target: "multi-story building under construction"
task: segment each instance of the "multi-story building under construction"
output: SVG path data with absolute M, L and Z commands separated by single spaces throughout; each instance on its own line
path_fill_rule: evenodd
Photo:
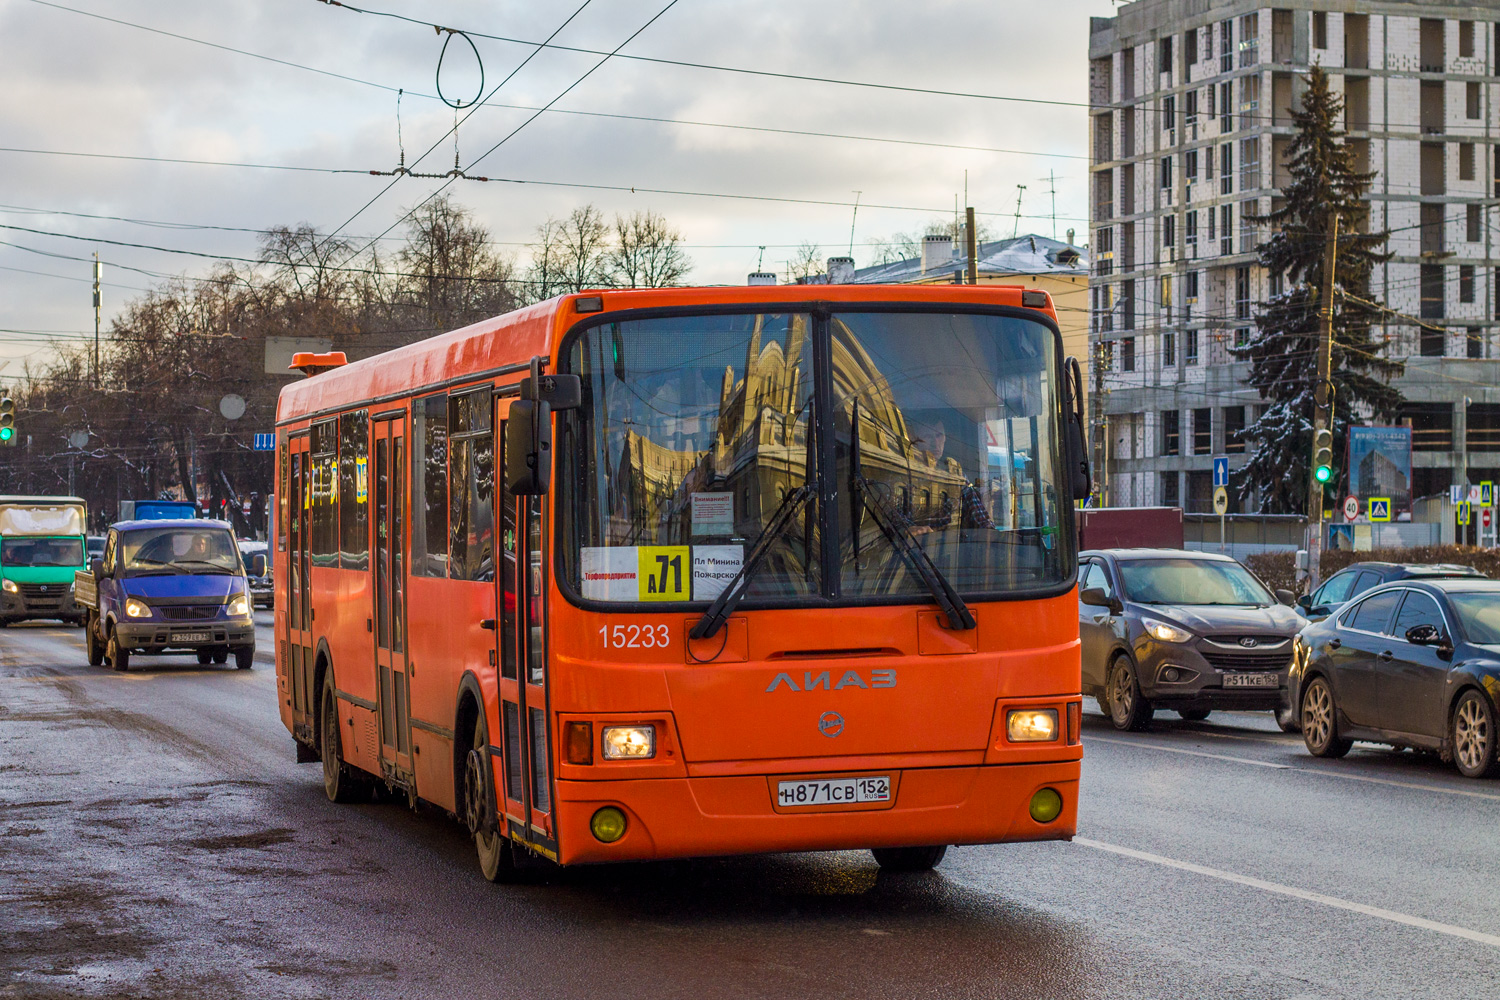
M 1255 248 L 1269 233 L 1251 219 L 1278 206 L 1293 125 L 1288 109 L 1299 106 L 1310 66 L 1322 65 L 1345 100 L 1345 127 L 1361 168 L 1378 172 L 1370 191 L 1370 228 L 1390 230 L 1393 258 L 1374 273 L 1372 291 L 1401 316 L 1376 331 L 1408 368 L 1396 383 L 1407 399 L 1414 440 L 1413 495 L 1441 493 L 1450 482 L 1500 480 L 1500 163 L 1500 0 L 1463 4 L 1416 0 L 1289 0 L 1278 7 L 1246 0 L 1138 0 L 1091 22 L 1091 348 L 1094 359 L 1096 465 L 1109 505 L 1180 504 L 1189 511 L 1211 510 L 1213 455 L 1229 455 L 1231 468 L 1244 464 L 1246 443 L 1235 439 L 1264 402 L 1246 384 L 1249 364 L 1233 360 L 1227 348 L 1254 335 L 1254 314 L 1280 280 L 1259 266 Z

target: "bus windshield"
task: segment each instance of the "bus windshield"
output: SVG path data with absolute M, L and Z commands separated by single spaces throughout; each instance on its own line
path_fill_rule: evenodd
M 915 549 L 961 594 L 998 596 L 1056 586 L 1066 579 L 1072 559 L 1071 532 L 1063 531 L 1056 335 L 1039 321 L 989 313 L 921 311 L 899 310 L 704 315 L 606 323 L 586 330 L 574 342 L 567 365 L 584 380 L 584 405 L 566 420 L 559 445 L 563 471 L 564 561 L 567 581 L 583 599 L 615 602 L 710 601 L 721 592 L 780 512 L 782 525 L 748 584 L 747 599 L 860 600 L 901 597 L 925 601 L 930 590 L 912 564 Z
M 83 538 L 28 538 L 22 537 L 0 539 L 0 565 L 11 567 L 81 567 L 84 561 Z
M 238 550 L 227 530 L 207 528 L 164 527 L 132 530 L 120 533 L 121 565 L 128 576 L 160 574 L 220 574 L 241 575 L 244 570 Z

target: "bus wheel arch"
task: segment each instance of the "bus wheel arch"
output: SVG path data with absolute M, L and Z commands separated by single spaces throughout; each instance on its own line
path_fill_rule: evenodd
M 312 690 L 315 694 L 313 700 L 313 726 L 314 742 L 320 758 L 323 752 L 323 700 L 322 695 L 325 679 L 332 672 L 330 655 L 326 639 L 321 639 L 317 646 L 314 658 L 314 673 Z
M 466 671 L 460 681 L 457 692 L 452 750 L 455 813 L 460 821 L 469 824 L 469 818 L 466 814 L 465 799 L 466 792 L 465 775 L 469 753 L 473 746 L 474 735 L 482 717 L 484 700 L 480 686 L 474 673 Z

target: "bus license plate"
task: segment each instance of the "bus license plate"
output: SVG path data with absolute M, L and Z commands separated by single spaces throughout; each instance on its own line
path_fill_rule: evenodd
M 1275 672 L 1268 672 L 1264 673 L 1227 673 L 1223 675 L 1223 686 L 1227 688 L 1234 687 L 1275 688 L 1280 686 L 1279 674 Z
M 778 783 L 778 804 L 783 807 L 821 806 L 890 801 L 891 793 L 891 782 L 889 776 L 828 779 L 807 781 L 783 781 Z
M 191 642 L 203 642 L 210 641 L 212 637 L 211 633 L 201 632 L 191 632 L 189 633 L 174 633 L 171 640 L 178 643 Z

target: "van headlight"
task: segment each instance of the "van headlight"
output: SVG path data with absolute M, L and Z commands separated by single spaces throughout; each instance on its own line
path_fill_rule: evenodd
M 1190 641 L 1193 637 L 1191 633 L 1177 626 L 1152 618 L 1144 617 L 1141 622 L 1145 630 L 1152 638 L 1165 642 L 1182 643 Z
M 250 615 L 250 609 L 247 597 L 242 594 L 231 599 L 229 603 L 227 612 L 230 617 L 245 617 Z
M 6 579 L 2 582 L 0 582 L 0 586 L 5 592 L 14 593 L 18 593 L 19 589 L 17 585 L 13 580 Z
M 127 617 L 134 618 L 149 618 L 152 614 L 151 609 L 147 604 L 140 600 L 135 598 L 128 598 L 125 603 L 124 610 Z

